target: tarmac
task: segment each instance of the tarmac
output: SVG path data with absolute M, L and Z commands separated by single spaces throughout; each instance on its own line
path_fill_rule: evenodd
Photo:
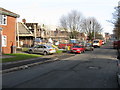
M 45 63 L 47 63 L 61 60 L 62 59 L 70 57 L 75 55 L 76 54 L 66 53 L 60 53 L 62 54 L 58 54 L 48 55 L 36 58 L 29 59 L 18 61 L 10 62 L 2 63 L 2 71 L 1 69 L 0 73 L 6 73 L 15 71 L 25 69 L 38 65 Z M 3 55 L 2 54 L 2 58 L 8 58 L 13 57 L 15 56 Z M 22 51 L 21 53 L 23 53 Z

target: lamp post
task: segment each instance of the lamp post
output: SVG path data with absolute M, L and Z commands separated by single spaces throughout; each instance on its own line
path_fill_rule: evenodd
M 95 41 L 95 34 L 94 25 L 91 26 L 91 20 L 90 22 L 90 30 L 93 30 L 94 34 L 93 32 L 94 35 L 93 38 Z
M 94 41 L 95 39 L 95 33 L 94 24 L 93 26 L 94 36 Z

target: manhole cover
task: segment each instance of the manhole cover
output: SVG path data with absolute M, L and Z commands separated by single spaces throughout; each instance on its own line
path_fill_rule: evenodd
M 100 69 L 102 67 L 94 66 L 89 66 L 88 69 Z

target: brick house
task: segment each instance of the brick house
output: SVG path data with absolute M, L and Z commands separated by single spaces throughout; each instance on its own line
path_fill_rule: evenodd
M 13 53 L 14 52 L 15 54 L 15 48 L 13 52 L 13 47 L 16 47 L 16 22 L 18 17 L 21 17 L 19 15 L 10 11 L 0 7 L 0 27 L 4 28 L 3 29 L 1 32 L 1 36 L 2 40 L 1 38 L 2 44 L 2 53 Z
M 17 47 L 30 47 L 34 45 L 36 40 L 34 39 L 38 38 L 36 39 L 41 38 L 40 33 L 40 28 L 38 24 L 39 23 L 26 23 L 26 20 L 24 19 L 22 19 L 22 22 L 18 22 L 17 25 Z

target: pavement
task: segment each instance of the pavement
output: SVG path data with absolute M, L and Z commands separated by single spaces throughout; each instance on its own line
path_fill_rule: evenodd
M 2 64 L 2 71 L 0 71 L 0 73 L 6 73 L 19 70 L 30 68 L 30 67 L 45 63 L 47 63 L 57 61 L 61 59 L 67 58 L 75 55 L 76 54 L 66 53 L 60 53 L 62 54 L 58 54 L 48 55 L 36 58 L 29 59 L 18 61 L 11 62 L 7 62 Z M 3 54 L 2 58 L 9 58 L 14 56 L 4 55 Z M 23 53 L 22 51 L 21 53 Z

